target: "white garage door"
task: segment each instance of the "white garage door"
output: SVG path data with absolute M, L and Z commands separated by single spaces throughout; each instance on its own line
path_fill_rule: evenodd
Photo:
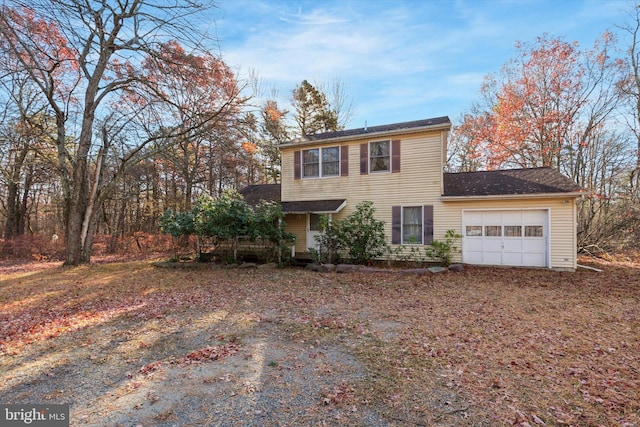
M 547 267 L 548 241 L 548 210 L 519 210 L 517 211 L 463 211 L 463 233 L 462 252 L 463 262 L 468 264 L 485 265 L 524 266 Z

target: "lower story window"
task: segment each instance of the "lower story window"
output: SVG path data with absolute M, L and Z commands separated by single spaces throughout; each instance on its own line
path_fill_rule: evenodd
M 423 215 L 422 206 L 417 206 L 413 207 L 403 207 L 402 212 L 402 216 L 403 220 L 402 225 L 402 244 L 422 244 L 423 229 L 422 231 L 423 223 Z
M 391 243 L 397 245 L 406 244 L 431 245 L 433 241 L 434 221 L 434 209 L 433 205 L 402 206 L 401 205 L 392 206 L 392 235 Z

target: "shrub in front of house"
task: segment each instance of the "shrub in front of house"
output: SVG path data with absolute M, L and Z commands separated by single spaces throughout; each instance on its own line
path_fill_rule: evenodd
M 355 211 L 350 215 L 342 220 L 335 220 L 323 214 L 320 219 L 320 227 L 323 233 L 318 238 L 319 249 L 310 249 L 314 261 L 320 263 L 335 263 L 343 260 L 359 264 L 366 264 L 371 262 L 384 254 L 386 247 L 386 241 L 384 231 L 384 222 L 375 218 L 375 209 L 371 201 L 364 201 L 357 205 Z

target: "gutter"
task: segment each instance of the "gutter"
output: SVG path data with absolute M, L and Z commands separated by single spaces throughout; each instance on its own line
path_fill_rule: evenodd
M 586 194 L 584 193 L 573 193 L 546 193 L 524 194 L 489 195 L 459 196 L 440 196 L 440 200 L 444 202 L 456 202 L 473 201 L 496 200 L 526 199 L 563 198 L 578 198 Z

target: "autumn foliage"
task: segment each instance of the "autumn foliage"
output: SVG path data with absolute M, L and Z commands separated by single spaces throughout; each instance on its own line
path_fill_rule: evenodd
M 572 174 L 570 165 L 566 164 L 574 154 L 580 152 L 580 147 L 589 142 L 589 133 L 595 131 L 615 105 L 617 94 L 602 92 L 615 90 L 616 79 L 621 79 L 621 62 L 610 55 L 611 46 L 614 42 L 613 34 L 606 32 L 591 51 L 581 51 L 576 43 L 569 43 L 560 38 L 538 37 L 533 45 L 517 43 L 518 55 L 504 65 L 499 76 L 487 76 L 481 89 L 486 105 L 477 105 L 473 112 L 466 114 L 457 131 L 468 140 L 468 153 L 486 168 L 551 166 Z

